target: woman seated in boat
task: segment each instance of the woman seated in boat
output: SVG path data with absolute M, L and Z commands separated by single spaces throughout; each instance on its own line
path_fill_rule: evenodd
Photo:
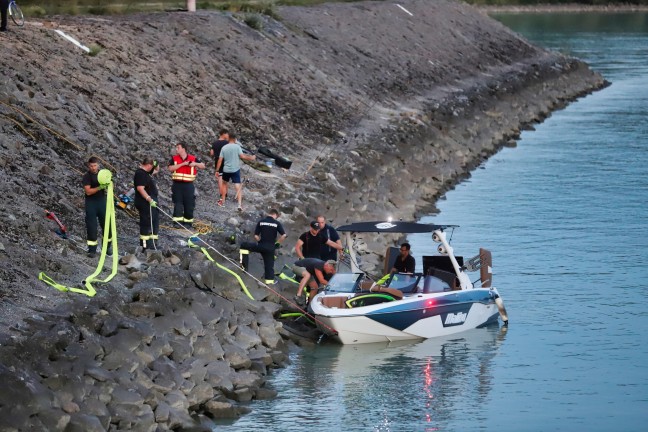
M 415 270 L 416 262 L 414 257 L 410 253 L 411 245 L 407 242 L 400 245 L 400 253 L 395 262 L 394 266 L 391 270 L 391 274 L 398 273 L 402 273 L 413 274 Z
M 293 269 L 294 274 L 302 277 L 299 285 L 297 294 L 293 299 L 301 306 L 305 304 L 301 296 L 304 288 L 308 282 L 310 290 L 308 299 L 312 299 L 317 293 L 320 285 L 327 285 L 332 276 L 336 273 L 336 262 L 333 260 L 325 261 L 315 258 L 305 258 L 295 262 Z

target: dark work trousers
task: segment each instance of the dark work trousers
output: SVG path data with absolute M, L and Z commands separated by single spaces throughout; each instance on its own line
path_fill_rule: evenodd
M 139 213 L 140 241 L 141 246 L 144 248 L 154 249 L 158 239 L 159 223 L 159 210 L 150 206 L 149 202 L 144 202 L 135 205 Z M 152 197 L 155 202 L 157 197 Z
M 172 199 L 174 204 L 173 219 L 174 221 L 181 222 L 193 223 L 195 203 L 195 188 L 193 182 L 184 182 L 174 181 L 172 185 Z
M 85 200 L 85 218 L 87 233 L 87 242 L 89 251 L 96 252 L 98 241 L 98 226 L 101 226 L 103 233 L 106 213 L 106 200 L 104 196 L 102 199 Z
M 267 281 L 274 281 L 274 274 L 275 248 L 274 244 L 268 244 L 252 242 L 241 242 L 241 258 L 244 269 L 247 270 L 249 263 L 249 254 L 244 253 L 243 251 L 256 252 L 260 253 L 264 262 L 264 276 Z
M 0 12 L 1 18 L 0 25 L 0 29 L 5 30 L 6 30 L 7 26 L 7 10 L 9 2 L 9 0 L 0 0 Z

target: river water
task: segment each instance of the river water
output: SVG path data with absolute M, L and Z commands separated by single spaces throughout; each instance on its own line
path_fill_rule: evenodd
M 454 250 L 470 258 L 482 245 L 493 252 L 494 280 L 510 314 L 510 326 L 475 330 L 447 339 L 395 345 L 345 346 L 324 345 L 294 353 L 290 367 L 276 372 L 267 384 L 280 392 L 276 400 L 251 402 L 252 413 L 230 425 L 220 425 L 217 430 L 316 431 L 491 431 L 648 431 L 648 210 L 648 14 L 500 15 L 496 17 L 535 43 L 584 59 L 613 84 L 555 113 L 533 131 L 524 132 L 517 147 L 501 150 L 437 204 L 440 212 L 422 221 L 460 225 L 452 237 Z M 434 253 L 427 236 L 410 238 L 415 257 Z

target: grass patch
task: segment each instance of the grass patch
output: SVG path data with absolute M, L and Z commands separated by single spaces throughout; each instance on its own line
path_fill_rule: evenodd
M 90 50 L 88 53 L 89 56 L 93 57 L 98 55 L 103 49 L 100 45 L 96 44 L 92 44 L 88 47 Z
M 263 29 L 263 19 L 258 14 L 254 13 L 246 13 L 243 20 L 249 27 L 259 31 Z

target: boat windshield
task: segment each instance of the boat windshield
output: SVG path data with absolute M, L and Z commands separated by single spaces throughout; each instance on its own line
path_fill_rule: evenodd
M 358 287 L 363 275 L 362 273 L 338 273 L 333 276 L 326 287 L 326 291 L 339 292 L 354 292 L 358 290 Z
M 415 275 L 397 273 L 392 276 L 388 282 L 387 287 L 398 289 L 404 292 L 411 292 L 416 291 L 416 289 L 418 282 L 421 278 L 421 274 L 413 274 Z

